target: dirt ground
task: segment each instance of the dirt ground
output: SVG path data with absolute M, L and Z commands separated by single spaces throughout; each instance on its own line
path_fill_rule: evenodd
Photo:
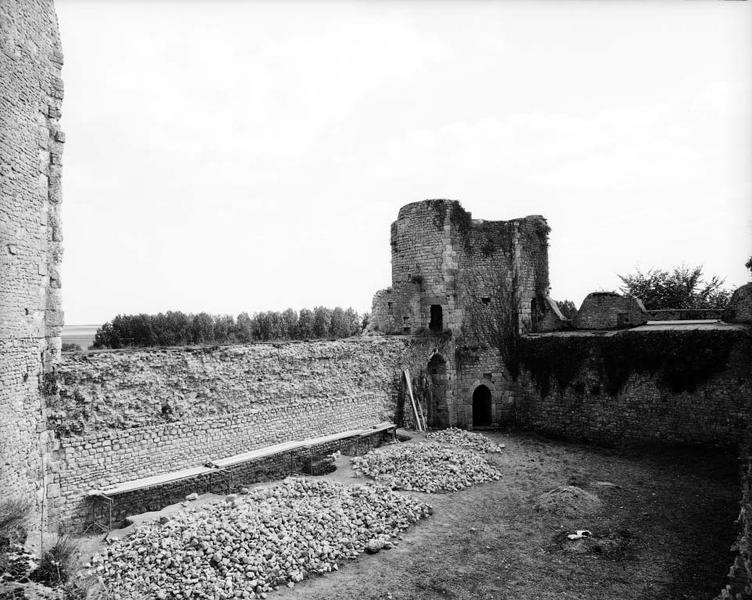
M 734 455 L 692 450 L 651 452 L 607 450 L 518 434 L 487 433 L 494 442 L 507 444 L 503 454 L 485 456 L 502 471 L 502 480 L 447 494 L 413 494 L 434 506 L 434 515 L 407 531 L 394 548 L 340 564 L 339 572 L 303 581 L 293 589 L 283 588 L 269 595 L 269 599 L 344 600 L 471 599 L 475 600 L 616 599 L 684 600 L 713 598 L 720 591 L 732 558 L 730 547 L 736 535 L 739 489 Z M 537 497 L 555 486 L 573 484 L 599 496 L 604 505 L 594 514 L 571 518 L 534 510 Z M 349 483 L 364 482 L 354 476 L 347 457 L 338 458 L 337 471 L 325 477 Z M 578 529 L 589 529 L 596 540 L 584 545 L 566 541 L 566 535 Z M 182 508 L 178 505 L 165 509 L 168 513 Z

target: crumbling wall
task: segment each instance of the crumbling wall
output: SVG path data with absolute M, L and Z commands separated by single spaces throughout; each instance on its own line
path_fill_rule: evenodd
M 400 371 L 421 361 L 426 350 L 413 349 L 409 339 L 398 337 L 377 337 L 333 341 L 272 343 L 206 348 L 179 348 L 129 351 L 125 350 L 64 355 L 59 371 L 57 393 L 49 398 L 49 426 L 58 432 L 58 447 L 52 467 L 59 475 L 59 484 L 50 491 L 60 505 L 54 517 L 63 525 L 77 530 L 87 519 L 86 491 L 190 467 L 270 445 L 368 427 L 395 417 Z
M 516 419 L 519 425 L 538 431 L 578 440 L 609 444 L 628 443 L 685 443 L 732 447 L 739 443 L 750 424 L 750 403 L 752 399 L 752 336 L 743 326 L 719 326 L 705 330 L 614 331 L 605 336 L 581 332 L 543 334 L 522 340 L 520 359 L 519 395 L 516 404 Z
M 752 448 L 748 440 L 741 446 L 740 469 L 741 492 L 739 517 L 737 521 L 739 528 L 739 533 L 736 541 L 732 548 L 736 553 L 734 560 L 728 572 L 728 583 L 715 600 L 744 600 L 752 597 L 752 452 Z
M 473 423 L 472 396 L 477 387 L 485 384 L 492 396 L 492 420 L 495 425 L 512 419 L 513 391 L 499 350 L 500 338 L 493 334 L 510 326 L 524 332 L 531 330 L 534 298 L 545 298 L 548 292 L 548 225 L 543 217 L 533 216 L 507 221 L 477 221 L 455 200 L 427 200 L 403 206 L 391 228 L 392 265 L 392 286 L 375 294 L 372 311 L 371 329 L 380 333 L 412 335 L 443 357 L 447 369 L 446 400 L 449 404 L 445 411 L 428 410 L 431 415 L 442 413 L 433 426 L 455 425 L 471 427 Z M 423 363 L 418 369 L 426 373 L 427 364 Z M 478 323 L 496 323 L 489 328 Z
M 379 332 L 413 334 L 430 329 L 432 305 L 442 308 L 442 329 L 459 335 L 463 330 L 471 305 L 498 292 L 500 277 L 513 289 L 522 330 L 529 330 L 532 299 L 537 295 L 546 295 L 548 291 L 548 227 L 543 217 L 533 216 L 507 221 L 476 221 L 456 200 L 427 200 L 403 206 L 391 228 L 392 268 L 392 287 L 377 293 L 374 299 L 372 315 L 373 328 Z
M 61 75 L 62 56 L 56 18 L 52 0 L 0 0 L 0 357 L 0 497 L 21 496 L 36 499 L 37 515 L 44 516 L 45 486 L 54 484 L 55 474 L 46 474 L 45 461 L 49 438 L 44 425 L 42 394 L 45 384 L 45 374 L 52 370 L 59 356 L 62 321 L 59 268 L 62 254 L 60 220 L 61 189 L 60 184 L 63 136 L 58 123 L 63 92 Z

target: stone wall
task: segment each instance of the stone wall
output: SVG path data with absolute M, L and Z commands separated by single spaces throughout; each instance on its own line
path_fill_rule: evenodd
M 728 574 L 728 583 L 716 600 L 742 600 L 752 597 L 752 457 L 750 444 L 748 439 L 742 446 L 740 473 L 741 487 L 740 510 L 738 519 L 739 533 L 736 542 L 732 548 L 736 553 Z
M 45 514 L 45 490 L 47 483 L 45 461 L 49 438 L 45 430 L 41 392 L 45 382 L 45 374 L 52 370 L 59 356 L 62 315 L 60 304 L 61 229 L 60 225 L 62 133 L 59 124 L 63 88 L 61 78 L 62 56 L 56 18 L 52 0 L 0 0 L 0 357 L 0 500 L 14 495 L 36 500 L 36 517 Z
M 415 373 L 426 374 L 426 380 L 415 382 L 427 407 L 429 425 L 436 427 L 452 426 L 473 427 L 473 393 L 482 385 L 491 397 L 491 417 L 483 420 L 486 425 L 508 422 L 511 417 L 512 391 L 499 351 L 499 333 L 509 326 L 524 332 L 531 330 L 533 305 L 548 293 L 548 227 L 543 217 L 533 216 L 507 221 L 477 221 L 455 200 L 427 200 L 403 206 L 391 228 L 392 268 L 392 286 L 375 294 L 372 311 L 371 329 L 380 333 L 413 335 L 417 344 L 431 349 L 424 360 L 407 361 L 415 365 Z
M 373 302 L 372 325 L 376 331 L 395 334 L 415 334 L 431 329 L 432 307 L 441 307 L 442 325 L 438 332 L 446 330 L 456 335 L 462 333 L 471 307 L 497 294 L 501 279 L 514 291 L 523 331 L 530 329 L 532 299 L 537 295 L 547 295 L 549 285 L 547 245 L 548 227 L 543 217 L 533 216 L 507 221 L 477 221 L 455 200 L 428 200 L 403 206 L 391 228 L 392 268 L 392 287 L 377 293 Z
M 186 468 L 271 445 L 368 427 L 394 418 L 398 399 L 400 371 L 424 351 L 412 350 L 410 340 L 396 336 L 317 342 L 296 342 L 219 347 L 108 351 L 65 355 L 58 371 L 58 389 L 48 396 L 50 428 L 57 431 L 53 486 L 49 494 L 55 500 L 57 524 L 77 529 L 87 521 L 89 508 L 83 500 L 87 491 Z
M 752 336 L 744 327 L 719 325 L 709 330 L 622 331 L 596 335 L 583 332 L 545 334 L 527 337 L 523 343 L 516 414 L 516 422 L 523 427 L 567 438 L 606 444 L 637 443 L 659 444 L 684 443 L 736 447 L 750 424 L 752 393 Z

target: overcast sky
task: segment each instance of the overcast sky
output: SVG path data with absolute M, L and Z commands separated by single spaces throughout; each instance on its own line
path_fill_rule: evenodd
M 172 309 L 232 314 L 321 304 L 369 310 L 373 292 L 390 284 L 389 227 L 403 204 L 428 198 L 455 198 L 478 219 L 500 220 L 542 213 L 552 227 L 549 249 L 552 297 L 580 302 L 590 290 L 619 288 L 618 273 L 687 263 L 726 277 L 729 288 L 749 280 L 744 264 L 752 250 L 752 2 L 370 2 L 56 0 L 65 56 L 64 247 L 63 286 L 66 323 L 102 323 L 119 313 L 156 312 Z

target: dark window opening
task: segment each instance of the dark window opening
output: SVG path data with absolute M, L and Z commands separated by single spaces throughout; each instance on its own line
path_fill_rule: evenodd
M 439 332 L 443 331 L 443 310 L 441 305 L 431 305 L 430 312 L 430 318 L 429 329 L 434 332 Z
M 393 304 L 392 302 L 388 302 L 387 305 L 389 314 L 393 314 Z
M 405 322 L 409 320 L 409 317 L 407 316 L 403 316 L 403 321 L 405 321 Z
M 408 334 L 410 333 L 411 329 L 409 326 L 405 326 L 407 327 L 403 327 L 403 333 Z
M 481 300 L 484 305 L 489 305 L 490 303 L 490 297 L 482 297 Z
M 483 376 L 486 380 L 487 379 L 491 380 L 492 378 L 492 373 L 484 373 Z

